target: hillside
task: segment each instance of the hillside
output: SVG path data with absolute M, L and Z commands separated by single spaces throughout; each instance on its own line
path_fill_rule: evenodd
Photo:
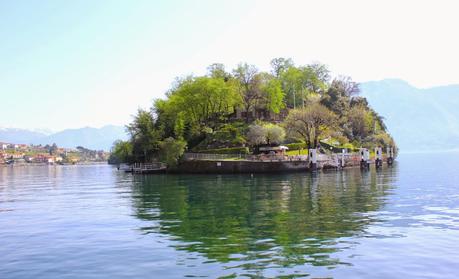
M 366 97 L 372 107 L 381 115 L 385 118 L 385 122 L 389 131 L 393 136 L 402 151 L 417 151 L 459 149 L 459 100 L 459 85 L 436 87 L 425 89 L 420 89 L 413 86 L 404 81 L 396 79 L 390 79 L 386 80 L 368 82 L 360 84 L 361 90 L 361 95 Z

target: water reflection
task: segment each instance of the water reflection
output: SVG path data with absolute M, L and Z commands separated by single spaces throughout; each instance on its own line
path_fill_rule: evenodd
M 174 247 L 178 250 L 199 253 L 205 257 L 207 263 L 216 262 L 225 263 L 227 268 L 239 268 L 247 271 L 260 270 L 267 268 L 287 268 L 307 264 L 315 266 L 333 267 L 348 263 L 332 254 L 357 245 L 348 237 L 364 235 L 369 224 L 384 221 L 377 219 L 377 215 L 372 213 L 381 209 L 393 187 L 397 169 L 396 167 L 380 171 L 362 172 L 355 170 L 314 174 L 265 175 L 217 176 L 154 176 L 136 177 L 132 191 L 133 205 L 136 217 L 149 224 L 141 228 L 142 232 L 167 235 L 174 239 Z

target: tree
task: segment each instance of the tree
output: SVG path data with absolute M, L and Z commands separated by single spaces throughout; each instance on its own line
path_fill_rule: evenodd
M 133 149 L 133 154 L 136 160 L 140 160 L 144 162 L 150 161 L 157 152 L 158 148 L 158 143 L 161 137 L 160 131 L 155 128 L 155 122 L 152 113 L 140 108 L 134 118 L 133 122 L 127 126 L 127 130 L 131 137 L 131 142 Z
M 172 167 L 176 165 L 178 161 L 183 154 L 185 150 L 186 146 L 186 142 L 182 140 L 177 140 L 171 137 L 169 137 L 160 142 L 159 143 L 159 157 L 161 161 L 166 163 L 168 167 Z
M 330 132 L 335 124 L 336 118 L 335 114 L 324 106 L 318 103 L 315 103 L 303 109 L 297 109 L 291 110 L 284 124 L 287 130 L 290 137 L 304 139 L 309 148 L 316 148 L 320 139 L 322 138 Z
M 132 145 L 129 141 L 125 141 L 119 140 L 114 142 L 111 151 L 109 162 L 115 164 L 123 163 L 127 163 L 131 161 L 132 153 L 133 150 Z
M 209 77 L 222 79 L 226 82 L 227 81 L 231 78 L 231 74 L 225 71 L 225 67 L 223 64 L 219 63 L 214 63 L 207 67 Z
M 296 108 L 297 104 L 303 99 L 302 92 L 302 73 L 298 68 L 294 67 L 288 67 L 285 71 L 281 72 L 281 76 L 280 77 L 283 90 L 286 94 L 286 103 L 288 107 Z
M 250 111 L 254 108 L 259 100 L 262 99 L 262 95 L 260 87 L 260 76 L 258 75 L 258 71 L 255 66 L 246 64 L 239 64 L 237 68 L 232 72 L 238 81 L 239 94 L 240 94 L 242 101 L 242 105 L 246 113 L 246 123 L 250 122 L 249 121 L 249 115 Z
M 323 64 L 314 64 L 313 65 L 298 67 L 290 67 L 281 73 L 280 77 L 284 91 L 287 95 L 287 106 L 295 108 L 298 106 L 304 107 L 306 101 L 311 94 L 322 95 L 327 87 L 327 81 L 329 77 L 328 70 Z
M 280 144 L 285 138 L 285 130 L 281 127 L 277 125 L 269 123 L 263 126 L 265 140 L 267 144 Z
M 289 68 L 294 66 L 294 64 L 291 58 L 275 58 L 271 60 L 270 64 L 272 68 L 272 73 L 276 78 L 280 78 L 281 75 Z
M 234 107 L 239 104 L 239 97 L 234 87 L 231 83 L 226 83 L 222 78 L 200 77 L 189 79 L 181 83 L 175 90 L 170 93 L 168 104 L 162 104 L 162 108 L 173 112 L 173 116 L 182 111 L 189 124 L 198 125 L 202 125 L 207 126 L 220 119 L 225 117 L 234 111 Z
M 58 147 L 55 142 L 54 144 L 53 142 L 52 146 L 49 147 L 49 154 L 51 155 L 55 155 L 58 149 Z
M 252 146 L 258 146 L 266 143 L 265 131 L 263 127 L 263 126 L 256 124 L 252 124 L 251 126 L 250 124 L 247 134 L 247 139 L 248 143 Z
M 284 101 L 284 93 L 282 90 L 281 82 L 279 80 L 268 74 L 262 74 L 261 77 L 262 81 L 261 82 L 261 86 L 262 98 L 260 101 L 261 104 L 265 109 L 274 113 L 279 113 L 281 109 L 285 108 Z
M 348 116 L 348 124 L 350 128 L 351 132 L 350 139 L 356 139 L 360 141 L 370 135 L 371 130 L 373 123 L 373 118 L 371 114 L 365 107 L 361 106 L 355 106 L 350 109 Z
M 347 77 L 342 77 L 334 80 L 332 82 L 326 93 L 321 97 L 321 103 L 331 110 L 337 114 L 341 116 L 345 115 L 349 110 L 351 105 L 351 101 L 353 96 L 359 93 L 359 88 L 358 84 Z

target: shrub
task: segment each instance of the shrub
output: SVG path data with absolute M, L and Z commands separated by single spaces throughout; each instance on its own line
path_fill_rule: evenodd
M 223 148 L 215 149 L 201 150 L 197 152 L 199 153 L 220 154 L 249 154 L 249 149 L 246 147 L 236 147 L 232 148 Z
M 284 145 L 290 149 L 288 150 L 294 150 L 307 149 L 307 147 L 306 143 L 299 142 L 301 143 L 294 143 L 286 144 Z

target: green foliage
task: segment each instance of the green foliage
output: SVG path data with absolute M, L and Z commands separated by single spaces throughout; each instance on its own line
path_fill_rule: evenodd
M 132 153 L 133 149 L 132 144 L 128 141 L 123 141 L 119 140 L 114 142 L 109 159 L 109 163 L 114 164 L 126 163 L 130 163 L 132 160 Z
M 281 81 L 283 91 L 286 92 L 286 106 L 293 108 L 305 106 L 305 102 L 311 94 L 323 95 L 327 88 L 327 82 L 329 78 L 329 72 L 325 65 L 319 64 L 313 64 L 308 66 L 296 67 L 291 66 L 281 72 L 279 78 Z
M 264 144 L 279 144 L 284 141 L 286 134 L 284 128 L 278 125 L 270 123 L 263 124 L 259 123 L 250 125 L 247 134 L 247 139 L 248 143 L 252 146 L 258 146 Z
M 175 120 L 174 132 L 175 136 L 179 139 L 183 139 L 185 130 L 185 115 L 182 111 L 177 114 L 177 118 Z
M 226 71 L 224 65 L 216 63 L 209 66 L 207 75 L 201 76 L 192 76 L 176 79 L 164 100 L 155 100 L 151 111 L 139 110 L 132 123 L 126 127 L 130 134 L 131 159 L 136 162 L 157 160 L 158 156 L 172 165 L 179 159 L 172 151 L 179 151 L 184 144 L 191 150 L 224 150 L 222 152 L 248 144 L 255 147 L 264 144 L 281 144 L 288 135 L 288 141 L 298 140 L 306 143 L 287 146 L 292 150 L 318 146 L 318 142 L 328 137 L 333 137 L 339 143 L 331 143 L 334 147 L 341 148 L 347 144 L 351 146 L 396 145 L 387 133 L 383 118 L 370 108 L 366 99 L 355 95 L 359 92 L 358 84 L 346 77 L 337 78 L 330 82 L 330 72 L 324 64 L 315 64 L 296 66 L 291 59 L 277 58 L 271 61 L 272 72 L 261 72 L 254 66 L 243 62 L 231 71 Z M 262 119 L 266 121 L 283 121 L 282 126 L 267 122 L 261 123 Z M 166 147 L 166 142 L 171 144 L 171 150 Z
M 159 157 L 160 161 L 164 162 L 170 167 L 176 166 L 177 163 L 180 158 L 183 154 L 185 150 L 186 146 L 186 142 L 182 140 L 177 140 L 171 137 L 169 137 L 159 142 Z
M 198 153 L 202 153 L 219 154 L 248 154 L 250 153 L 248 148 L 246 147 L 235 147 L 231 148 L 226 148 L 212 149 L 202 150 L 198 151 Z
M 284 123 L 285 126 L 290 137 L 304 140 L 307 144 L 309 148 L 316 147 L 319 140 L 326 137 L 336 125 L 336 115 L 324 106 L 318 103 L 311 104 L 304 109 L 299 109 L 291 110 Z
M 290 151 L 295 150 L 306 149 L 308 148 L 306 143 L 291 143 L 289 144 L 285 144 L 285 146 L 289 148 Z
M 265 140 L 267 144 L 279 144 L 284 141 L 286 135 L 285 131 L 281 126 L 269 123 L 264 125 L 263 126 Z
M 279 113 L 281 109 L 285 107 L 283 100 L 284 98 L 284 94 L 282 90 L 281 83 L 279 80 L 275 79 L 269 79 L 262 87 L 262 89 L 265 93 L 266 105 L 266 109 L 275 113 Z
M 250 124 L 247 134 L 247 139 L 248 143 L 252 146 L 258 146 L 266 143 L 265 131 L 263 127 L 263 126 L 256 124 L 252 124 L 251 126 Z
M 351 134 L 348 136 L 352 139 L 356 139 L 360 140 L 364 139 L 369 136 L 372 130 L 373 122 L 373 117 L 371 113 L 366 109 L 362 106 L 355 106 L 350 109 L 348 116 L 348 126 L 349 124 Z
M 229 143 L 232 145 L 241 145 L 245 143 L 245 139 L 242 135 L 242 131 L 244 128 L 235 124 L 224 124 L 222 127 L 217 130 L 214 134 L 213 139 L 219 142 L 228 144 Z
M 140 161 L 147 162 L 152 160 L 154 156 L 158 149 L 158 144 L 161 137 L 161 133 L 155 126 L 155 122 L 152 114 L 145 110 L 139 109 L 137 114 L 134 118 L 133 122 L 126 127 L 131 137 L 132 150 L 135 160 Z

